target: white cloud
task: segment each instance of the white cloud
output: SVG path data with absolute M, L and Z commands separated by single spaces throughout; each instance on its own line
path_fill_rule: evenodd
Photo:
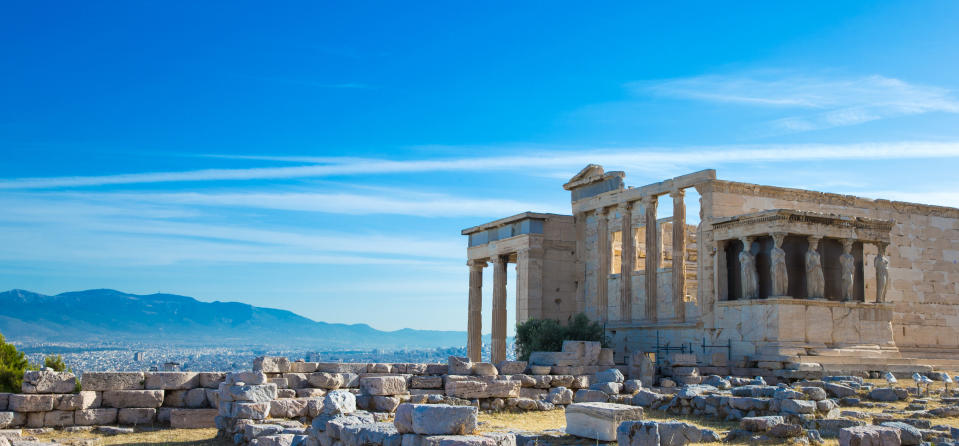
M 788 131 L 803 131 L 853 125 L 886 118 L 935 112 L 959 113 L 959 103 L 950 90 L 941 87 L 912 84 L 899 79 L 875 75 L 851 78 L 831 78 L 789 75 L 771 75 L 767 73 L 721 76 L 713 75 L 674 79 L 656 82 L 637 82 L 628 85 L 636 93 L 703 101 L 806 111 L 770 122 L 773 127 Z
M 549 150 L 538 147 L 536 151 L 517 149 L 524 156 L 495 156 L 470 158 L 396 161 L 383 159 L 322 158 L 322 164 L 296 166 L 235 169 L 210 169 L 190 171 L 88 176 L 8 179 L 0 181 L 0 190 L 66 188 L 115 185 L 199 181 L 283 180 L 287 179 L 404 173 L 514 171 L 527 175 L 551 174 L 564 169 L 570 176 L 589 163 L 599 163 L 610 169 L 625 169 L 656 173 L 661 177 L 672 172 L 727 164 L 763 162 L 776 163 L 823 160 L 871 160 L 953 158 L 959 157 L 959 141 L 939 142 L 903 141 L 853 144 L 780 144 L 673 147 L 635 147 L 608 149 Z M 816 129 L 816 124 L 797 117 L 787 125 L 794 129 Z M 259 159 L 311 162 L 309 157 L 290 157 L 264 156 Z M 847 115 L 837 114 L 831 118 L 835 122 L 865 119 L 852 113 Z M 440 210 L 456 205 L 436 200 L 435 209 Z M 486 201 L 488 208 L 504 204 L 496 200 Z M 330 198 L 342 202 L 355 197 L 341 196 Z M 390 205 L 367 200 L 369 206 Z M 349 203 L 340 203 L 345 210 Z

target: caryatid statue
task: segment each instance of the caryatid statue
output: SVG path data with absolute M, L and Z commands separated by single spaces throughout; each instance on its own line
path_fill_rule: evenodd
M 845 239 L 842 241 L 843 247 L 843 254 L 840 255 L 839 260 L 841 267 L 841 296 L 843 301 L 850 301 L 854 299 L 855 259 L 851 252 L 853 244 L 853 239 Z
M 755 258 L 751 252 L 752 241 L 752 237 L 742 237 L 743 248 L 739 255 L 739 259 L 741 268 L 741 283 L 743 299 L 753 299 L 758 298 L 759 294 L 758 274 L 756 267 Z
M 788 275 L 785 257 L 786 255 L 782 247 L 785 235 L 784 233 L 773 233 L 771 235 L 774 241 L 774 245 L 770 252 L 770 275 L 772 287 L 772 296 L 786 296 L 788 293 Z
M 820 299 L 824 298 L 824 290 L 825 286 L 820 254 L 817 251 L 818 245 L 820 237 L 808 237 L 809 245 L 808 249 L 805 255 L 805 276 L 808 298 L 813 299 Z
M 875 258 L 876 278 L 877 289 L 876 302 L 879 303 L 885 302 L 885 297 L 888 286 L 888 274 L 889 262 L 888 258 L 884 255 L 887 244 L 881 242 L 878 246 L 878 252 Z

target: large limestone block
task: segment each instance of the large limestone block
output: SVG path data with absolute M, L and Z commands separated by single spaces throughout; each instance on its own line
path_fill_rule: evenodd
M 443 380 L 442 376 L 412 376 L 411 381 L 410 388 L 417 389 L 439 389 L 443 388 Z
M 117 418 L 118 424 L 125 425 L 148 425 L 156 423 L 157 410 L 154 408 L 123 408 L 118 410 Z
M 290 363 L 290 372 L 299 373 L 312 373 L 316 371 L 318 363 L 314 362 L 309 362 L 298 361 Z
M 56 395 L 22 394 L 13 394 L 9 396 L 8 406 L 11 411 L 18 412 L 44 412 L 53 410 L 58 397 Z
M 9 428 L 22 426 L 26 421 L 26 413 L 4 411 L 0 411 L 0 429 L 4 429 Z
M 41 394 L 56 393 L 60 394 L 71 393 L 76 389 L 76 376 L 71 372 L 39 371 L 26 371 L 23 376 L 21 388 L 23 393 L 32 394 Z
M 574 401 L 577 403 L 593 403 L 600 402 L 604 403 L 608 401 L 609 397 L 607 393 L 597 390 L 579 389 L 581 390 L 577 390 L 574 396 Z
M 309 384 L 315 387 L 325 389 L 338 389 L 344 387 L 345 381 L 345 375 L 340 373 L 317 372 L 309 375 L 308 380 Z
M 254 358 L 253 365 L 253 371 L 261 371 L 265 373 L 286 373 L 291 371 L 291 363 L 286 357 L 264 356 Z
M 432 436 L 422 437 L 422 442 L 419 446 L 503 446 L 498 438 L 491 435 L 487 435 L 447 436 L 438 435 Z
M 520 374 L 524 373 L 527 367 L 528 363 L 525 361 L 502 361 L 497 364 L 498 373 L 502 375 L 509 375 Z
M 30 428 L 39 428 L 43 427 L 44 417 L 45 419 L 44 412 L 31 412 L 26 414 L 26 420 L 25 427 Z
M 266 374 L 260 371 L 245 371 L 243 372 L 233 372 L 227 373 L 224 382 L 231 385 L 235 384 L 258 385 L 267 383 L 268 379 Z
M 103 406 L 122 409 L 125 408 L 157 408 L 162 406 L 164 398 L 164 391 L 160 390 L 114 390 L 103 392 Z
M 277 398 L 277 385 L 270 383 L 269 384 L 251 385 L 224 385 L 224 389 L 220 393 L 220 400 L 225 401 L 269 402 Z
M 349 415 L 356 411 L 356 399 L 355 395 L 348 391 L 344 390 L 332 390 L 324 397 L 323 402 L 322 413 L 329 415 Z
M 471 434 L 476 430 L 478 410 L 476 406 L 455 406 L 439 404 L 428 404 L 426 405 L 416 405 L 412 411 L 412 429 L 416 434 L 427 435 L 466 435 Z
M 55 409 L 60 410 L 77 410 L 99 408 L 102 402 L 101 393 L 93 391 L 82 391 L 75 394 L 60 395 L 57 400 Z
M 187 390 L 200 387 L 199 377 L 197 373 L 193 372 L 152 372 L 146 374 L 145 389 L 152 390 Z
M 620 424 L 626 421 L 643 420 L 644 415 L 643 408 L 619 404 L 595 402 L 597 403 L 575 403 L 567 406 L 565 414 L 568 434 L 591 439 L 610 442 L 617 440 L 617 429 Z
M 210 389 L 200 388 L 196 388 L 185 392 L 184 399 L 184 403 L 185 407 L 194 409 L 205 408 L 209 406 L 208 404 L 207 393 Z
M 879 426 L 859 426 L 844 428 L 839 431 L 839 442 L 840 446 L 901 446 L 900 430 L 891 427 Z
M 164 398 L 163 407 L 185 407 L 184 399 L 187 391 L 185 390 L 168 390 L 164 392 Z
M 384 396 L 399 395 L 407 393 L 406 380 L 401 376 L 380 376 L 378 377 L 365 377 L 360 379 L 360 385 L 361 391 L 367 394 Z
M 214 419 L 217 415 L 217 409 L 173 409 L 170 414 L 170 424 L 172 428 L 179 429 L 215 428 L 215 423 Z
M 199 382 L 200 386 L 205 388 L 212 389 L 217 389 L 220 383 L 224 382 L 226 378 L 226 373 L 222 372 L 199 372 L 198 374 Z
M 471 375 L 473 372 L 473 363 L 466 358 L 454 356 L 450 356 L 448 359 L 448 373 L 452 375 Z
M 101 408 L 99 409 L 89 409 L 77 410 L 75 413 L 75 424 L 81 426 L 106 425 L 117 423 L 118 409 L 114 408 Z
M 480 381 L 467 380 L 465 381 L 447 381 L 445 389 L 447 395 L 465 399 L 484 398 L 515 398 L 520 396 L 521 382 L 504 380 L 500 381 L 492 381 L 488 383 Z
M 285 398 L 270 401 L 270 416 L 273 418 L 295 418 L 306 415 L 308 400 L 304 399 Z
M 89 391 L 128 390 L 140 390 L 145 389 L 145 374 L 141 372 L 84 372 L 81 379 L 82 389 Z
M 10 393 L 4 393 L 0 392 L 0 411 L 2 411 L 7 410 Z
M 660 436 L 657 422 L 653 421 L 627 421 L 620 424 L 617 430 L 617 442 L 618 446 L 660 446 Z
M 230 404 L 231 412 L 231 416 L 234 418 L 256 420 L 261 420 L 269 417 L 271 406 L 271 402 L 234 402 Z
M 44 413 L 44 427 L 58 427 L 71 426 L 75 425 L 74 416 L 75 411 L 54 410 L 49 412 Z

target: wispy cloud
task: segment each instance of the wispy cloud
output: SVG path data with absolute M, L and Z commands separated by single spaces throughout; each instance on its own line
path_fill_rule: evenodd
M 652 82 L 637 82 L 628 85 L 635 93 L 711 102 L 799 110 L 799 113 L 775 120 L 770 123 L 776 129 L 787 131 L 803 131 L 853 125 L 885 118 L 934 112 L 959 113 L 959 102 L 950 90 L 940 87 L 914 84 L 898 79 L 878 75 L 844 78 L 765 74 L 717 75 L 700 76 Z
M 282 167 L 263 167 L 236 169 L 213 169 L 92 176 L 75 176 L 0 180 L 0 189 L 43 189 L 174 182 L 272 180 L 362 175 L 443 172 L 521 171 L 527 175 L 565 171 L 570 175 L 589 163 L 600 163 L 611 169 L 625 169 L 666 174 L 679 170 L 739 163 L 790 163 L 800 161 L 833 160 L 873 160 L 959 158 L 959 141 L 939 142 L 903 141 L 891 142 L 847 144 L 781 144 L 674 147 L 635 147 L 610 149 L 552 150 L 539 148 L 522 156 L 498 156 L 446 159 L 391 160 L 354 158 L 260 156 L 255 159 L 317 164 Z M 500 204 L 494 200 L 487 203 L 490 207 Z

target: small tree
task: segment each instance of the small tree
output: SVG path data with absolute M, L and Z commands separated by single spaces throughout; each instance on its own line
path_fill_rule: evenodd
M 559 324 L 559 322 L 551 319 L 531 319 L 516 326 L 515 348 L 519 360 L 528 360 L 531 353 L 535 351 L 561 351 L 562 343 L 567 340 L 594 341 L 602 343 L 603 347 L 608 347 L 608 340 L 606 339 L 604 327 L 600 324 L 592 321 L 584 314 L 580 313 L 573 317 L 565 327 Z
M 59 355 L 54 356 L 52 355 L 45 357 L 43 367 L 50 368 L 57 372 L 61 372 L 68 371 L 67 367 L 63 360 L 62 356 L 58 354 Z
M 2 334 L 0 334 L 0 392 L 17 393 L 21 392 L 21 387 L 24 371 L 28 369 L 29 363 L 23 352 L 18 351 L 14 345 L 6 342 Z

